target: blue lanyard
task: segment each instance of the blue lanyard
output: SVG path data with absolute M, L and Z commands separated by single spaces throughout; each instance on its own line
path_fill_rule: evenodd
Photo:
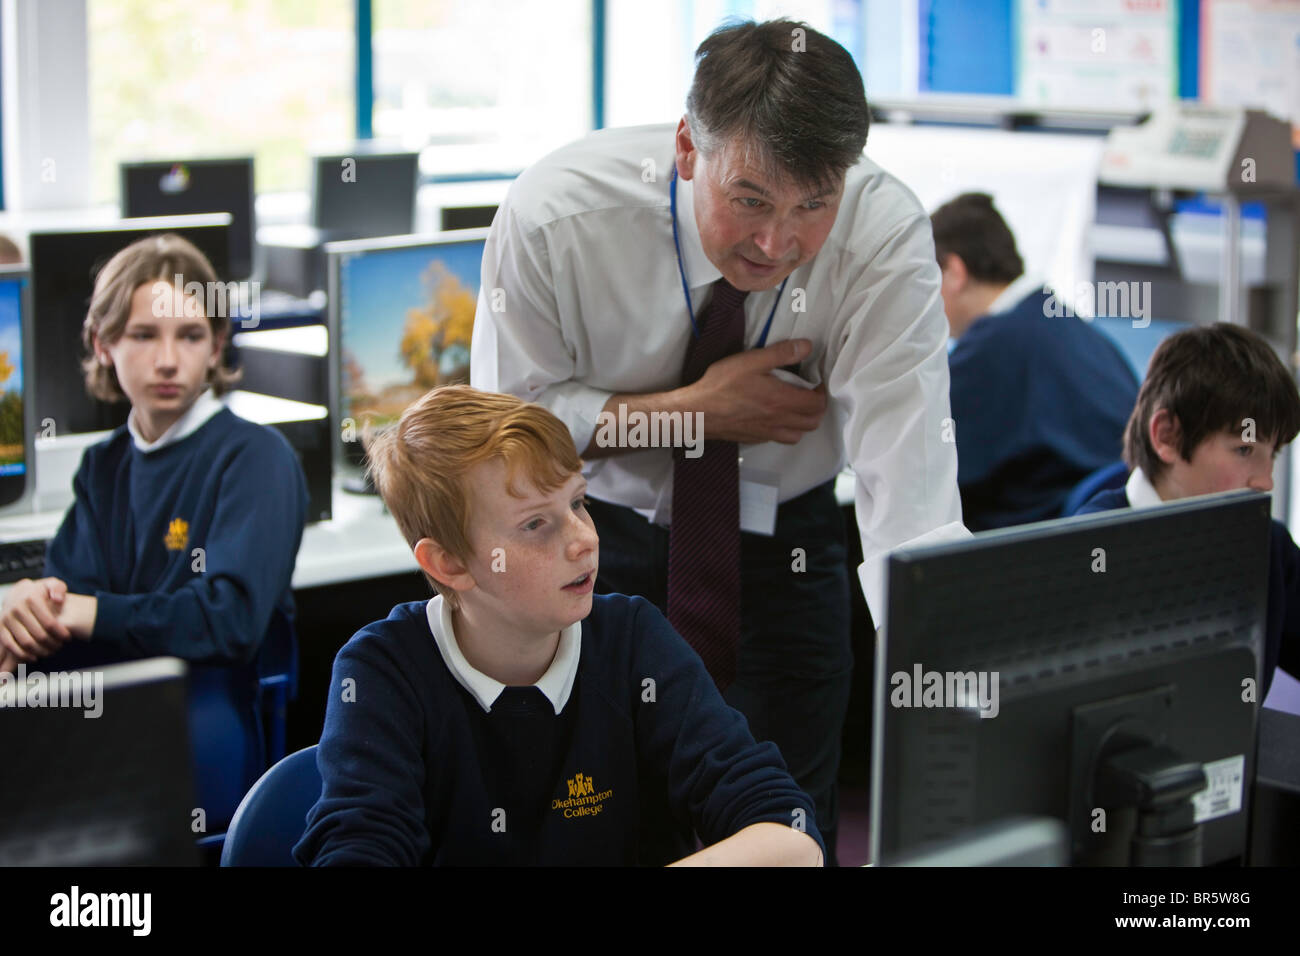
M 670 206 L 672 218 L 673 236 L 680 277 L 694 335 L 698 339 L 699 333 L 688 284 L 685 274 L 680 244 L 678 228 L 676 192 L 677 171 L 675 164 L 670 179 Z M 777 306 L 781 301 L 789 276 L 781 284 L 777 296 L 756 347 L 764 348 Z

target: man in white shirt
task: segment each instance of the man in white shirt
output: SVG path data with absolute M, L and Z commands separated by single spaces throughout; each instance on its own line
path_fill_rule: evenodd
M 689 499 L 702 523 L 718 509 L 739 516 L 740 602 L 740 634 L 734 681 L 724 667 L 727 701 L 747 715 L 756 738 L 776 741 L 795 779 L 812 795 L 833 862 L 840 736 L 852 667 L 843 525 L 832 490 L 847 460 L 856 473 L 856 505 L 865 561 L 858 571 L 874 623 L 884 622 L 884 557 L 889 550 L 917 538 L 963 534 L 948 406 L 947 329 L 928 217 L 907 188 L 861 155 L 870 119 L 859 72 L 844 48 L 804 25 L 782 20 L 721 28 L 700 45 L 686 116 L 676 125 L 600 131 L 541 160 L 518 178 L 498 212 L 485 251 L 471 362 L 471 384 L 541 402 L 566 423 L 589 466 L 590 509 L 603 544 L 597 589 L 642 594 L 659 605 L 710 665 L 709 633 L 693 636 L 674 611 L 698 597 L 676 598 L 688 574 L 668 568 L 691 549 L 732 555 L 727 534 L 678 544 L 696 529 L 672 524 L 674 489 L 701 450 L 691 424 L 702 425 L 706 461 L 735 456 L 739 490 L 726 505 L 693 491 Z M 689 371 L 712 326 L 727 311 L 743 324 L 743 350 L 712 360 L 698 377 Z M 690 575 L 712 583 L 714 571 L 691 567 Z

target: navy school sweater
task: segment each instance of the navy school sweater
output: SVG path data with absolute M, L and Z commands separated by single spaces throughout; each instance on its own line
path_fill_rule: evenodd
M 1040 291 L 1030 294 L 1008 312 L 986 316 L 974 322 L 950 352 L 950 401 L 958 453 L 958 479 L 964 522 L 973 532 L 1058 517 L 1071 488 L 1090 473 L 1120 458 L 1123 431 L 1136 400 L 1139 383 L 1120 351 L 1105 335 L 1078 317 L 1045 315 L 1049 297 Z
M 699 658 L 654 606 L 640 597 L 595 595 L 591 614 L 583 621 L 578 671 L 570 696 L 559 716 L 537 688 L 506 688 L 488 714 L 447 668 L 429 628 L 425 601 L 398 605 L 386 620 L 364 627 L 340 652 L 335 663 L 324 731 L 316 754 L 324 783 L 322 797 L 308 815 L 306 833 L 293 851 L 300 863 L 318 865 L 661 865 L 690 854 L 692 829 L 707 846 L 758 822 L 798 826 L 824 846 L 814 824 L 814 805 L 792 780 L 774 743 L 755 743 L 743 716 L 725 704 Z
M 91 641 L 73 640 L 41 664 L 52 670 L 158 655 L 173 655 L 194 663 L 250 663 L 273 620 L 287 622 L 294 614 L 290 583 L 306 517 L 307 491 L 301 468 L 291 447 L 279 433 L 222 409 L 184 439 L 147 454 L 137 450 L 125 425 L 101 443 L 87 449 L 73 483 L 76 499 L 47 551 L 45 574 L 63 579 L 72 593 L 94 594 L 99 603 Z
M 1273 518 L 1270 528 L 1269 575 L 1262 678 L 1263 684 L 1260 702 L 1266 699 L 1276 668 L 1280 666 L 1293 675 L 1300 674 L 1300 552 L 1284 525 Z M 1130 507 L 1126 490 L 1122 487 L 1098 493 L 1080 508 L 1077 515 Z

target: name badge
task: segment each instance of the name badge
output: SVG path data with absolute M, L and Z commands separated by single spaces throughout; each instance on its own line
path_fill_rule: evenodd
M 779 499 L 779 474 L 743 466 L 743 458 L 740 470 L 740 483 L 739 506 L 741 531 L 770 536 L 774 535 Z

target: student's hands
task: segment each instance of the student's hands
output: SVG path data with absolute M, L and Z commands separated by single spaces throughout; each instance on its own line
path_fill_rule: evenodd
M 93 633 L 97 612 L 97 600 L 96 596 L 71 593 L 67 595 L 58 618 L 59 623 L 65 626 L 72 636 L 82 639 L 89 639 Z
M 765 822 L 749 825 L 728 838 L 669 865 L 676 867 L 727 866 L 801 866 L 818 867 L 824 864 L 821 848 L 815 840 L 806 833 L 780 823 Z
M 11 673 L 16 672 L 17 662 L 11 653 L 0 648 L 0 674 Z
M 811 353 L 812 343 L 805 339 L 794 339 L 728 356 L 712 364 L 698 381 L 679 390 L 686 410 L 703 412 L 703 430 L 706 438 L 747 444 L 773 441 L 794 445 L 807 433 L 818 428 L 827 406 L 825 383 L 814 389 L 806 389 L 780 381 L 772 371 L 803 360 Z
M 65 622 L 59 619 L 68 596 L 66 583 L 54 577 L 36 580 L 24 579 L 11 586 L 0 609 L 0 670 L 7 659 L 14 667 L 18 662 L 31 663 L 58 650 L 72 634 Z

